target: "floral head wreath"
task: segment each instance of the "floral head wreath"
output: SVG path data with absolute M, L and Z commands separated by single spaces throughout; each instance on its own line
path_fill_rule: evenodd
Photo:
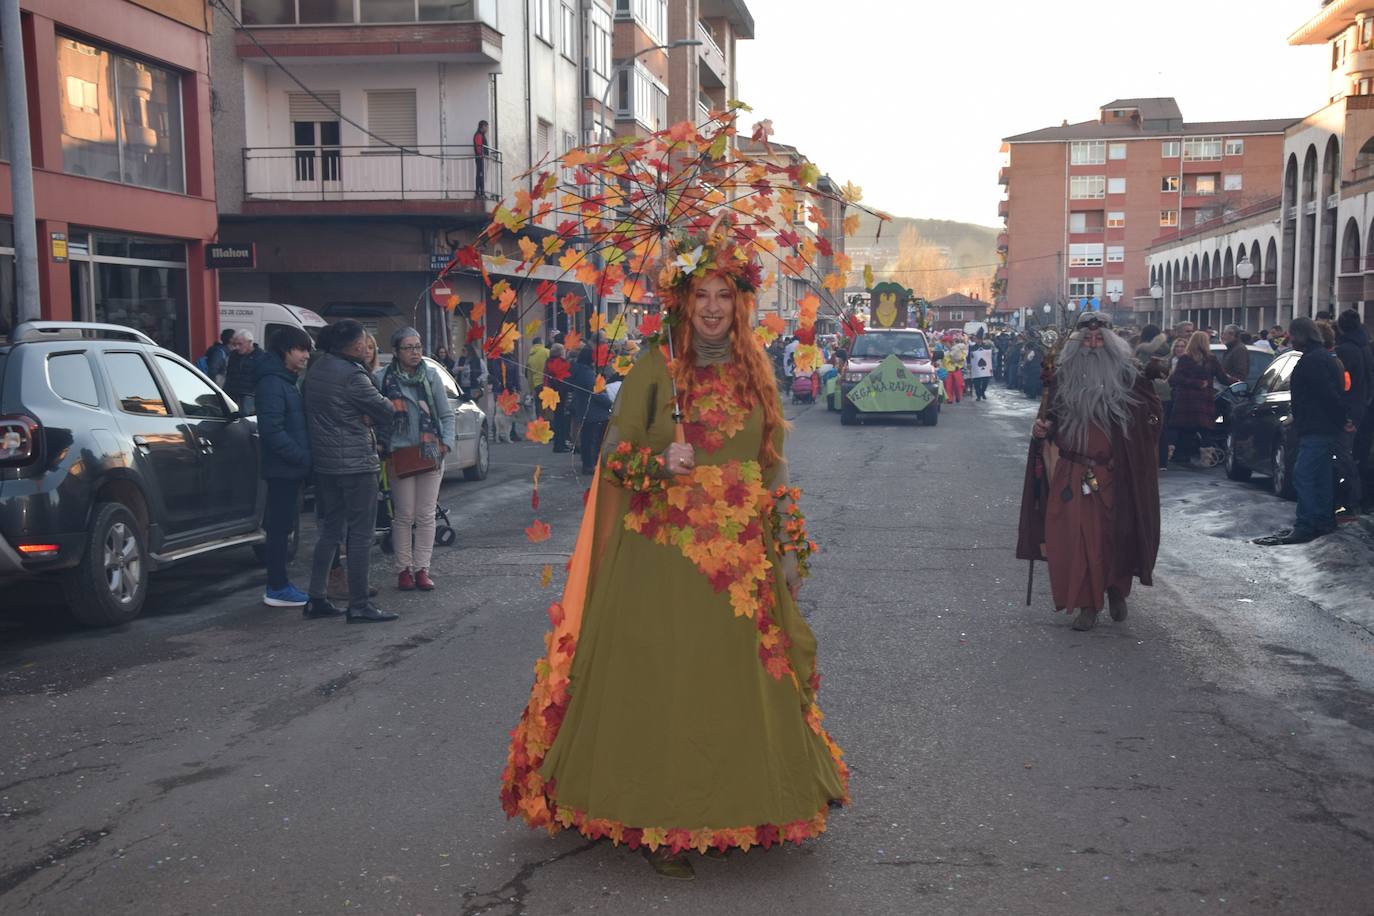
M 716 274 L 728 277 L 740 292 L 752 293 L 757 291 L 762 284 L 763 279 L 761 266 L 745 247 L 732 240 L 723 225 L 724 216 L 718 218 L 704 233 L 691 234 L 679 233 L 669 246 L 664 266 L 659 277 L 660 289 L 684 291 L 693 280 Z

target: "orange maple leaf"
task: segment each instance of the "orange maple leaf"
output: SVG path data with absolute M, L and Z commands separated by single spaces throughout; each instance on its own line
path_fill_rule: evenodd
M 539 247 L 534 241 L 528 238 L 523 237 L 518 240 L 518 245 L 522 255 L 522 261 L 526 263 L 533 262 L 538 255 Z
M 575 293 L 570 292 L 564 295 L 560 301 L 560 306 L 563 312 L 570 317 L 577 313 L 581 308 L 581 298 Z
M 556 409 L 560 401 L 560 394 L 555 390 L 548 386 L 543 386 L 540 390 L 539 396 L 542 408 L 548 410 L 552 410 Z
M 547 420 L 541 418 L 537 418 L 529 423 L 526 430 L 526 437 L 532 441 L 542 444 L 547 444 L 552 440 L 553 434 L 551 427 Z
M 549 525 L 537 519 L 531 523 L 531 525 L 524 529 L 528 540 L 532 543 L 538 543 L 546 541 L 551 537 L 551 530 Z
M 507 390 L 501 393 L 497 398 L 497 406 L 507 415 L 512 416 L 516 414 L 520 408 L 519 396 L 516 392 Z
M 582 339 L 580 333 L 573 331 L 569 331 L 565 334 L 564 343 L 565 348 L 568 352 L 574 350 L 581 345 Z

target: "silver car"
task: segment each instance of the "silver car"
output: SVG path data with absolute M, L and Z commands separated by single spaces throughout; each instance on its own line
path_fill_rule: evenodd
M 437 361 L 429 357 L 424 357 L 425 364 L 434 370 L 441 380 L 455 415 L 456 441 L 455 448 L 446 456 L 444 474 L 446 479 L 460 472 L 465 479 L 472 481 L 485 479 L 488 473 L 490 458 L 486 416 L 481 408 L 465 395 L 453 376 Z

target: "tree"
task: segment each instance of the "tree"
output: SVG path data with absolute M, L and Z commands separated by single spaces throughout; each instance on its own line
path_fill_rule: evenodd
M 884 269 L 874 269 L 881 279 L 889 279 L 912 289 L 916 297 L 934 300 L 953 292 L 962 292 L 989 301 L 993 268 L 987 265 L 974 265 L 962 267 L 953 262 L 946 250 L 924 238 L 914 226 L 907 225 L 899 235 L 897 259 Z

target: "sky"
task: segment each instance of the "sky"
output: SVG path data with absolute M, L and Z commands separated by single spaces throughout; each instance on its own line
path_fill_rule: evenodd
M 775 140 L 793 145 L 835 179 L 863 187 L 865 204 L 901 216 L 948 219 L 996 226 L 1001 138 L 1041 128 L 1096 119 L 1100 105 L 1120 97 L 1175 96 L 1187 121 L 1304 117 L 1326 104 L 1329 67 L 1327 47 L 1290 47 L 1286 38 L 1321 7 L 1318 0 L 1255 0 L 1241 5 L 1209 0 L 1012 0 L 953 3 L 930 0 L 746 0 L 755 20 L 755 40 L 737 43 L 739 97 L 755 109 L 740 120 L 742 129 L 761 119 L 772 119 Z

